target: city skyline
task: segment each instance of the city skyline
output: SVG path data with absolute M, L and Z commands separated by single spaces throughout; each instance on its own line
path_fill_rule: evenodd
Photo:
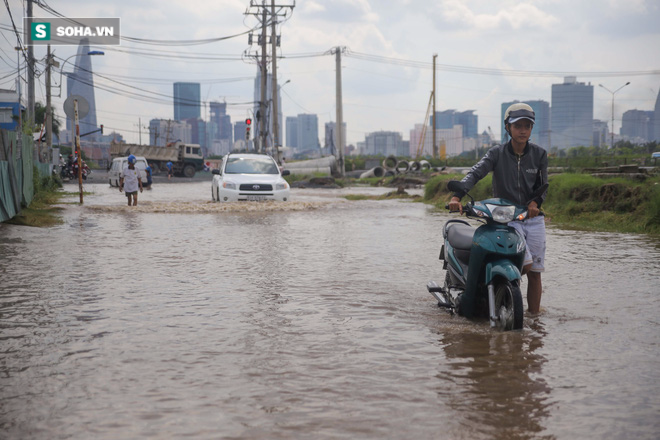
M 319 115 L 319 124 L 335 121 L 335 60 L 329 49 L 339 46 L 347 48 L 342 55 L 343 100 L 344 121 L 348 123 L 347 143 L 355 144 L 376 131 L 393 129 L 405 134 L 418 123 L 423 123 L 432 87 L 432 58 L 437 52 L 436 109 L 474 110 L 479 117 L 478 133 L 491 127 L 497 137 L 501 136 L 500 106 L 501 102 L 538 100 L 551 101 L 551 86 L 572 73 L 581 81 L 615 90 L 630 80 L 631 84 L 617 94 L 614 106 L 614 129 L 618 134 L 623 113 L 628 110 L 653 111 L 660 82 L 658 62 L 652 55 L 660 49 L 660 32 L 655 24 L 660 19 L 660 6 L 654 2 L 613 0 L 604 5 L 594 0 L 576 3 L 565 0 L 543 3 L 528 1 L 494 3 L 481 0 L 423 2 L 415 0 L 398 1 L 338 0 L 330 4 L 309 0 L 298 4 L 278 28 L 281 41 L 278 64 L 279 83 L 291 82 L 281 90 L 283 117 L 304 113 Z M 54 9 L 64 16 L 121 16 L 123 45 L 91 47 L 105 51 L 105 56 L 93 58 L 99 124 L 125 134 L 129 141 L 138 142 L 138 119 L 172 118 L 172 83 L 184 81 L 201 83 L 201 102 L 226 101 L 233 121 L 246 119 L 252 109 L 256 43 L 250 46 L 246 32 L 258 25 L 254 17 L 245 15 L 249 0 L 223 1 L 203 6 L 164 1 L 161 15 L 152 15 L 148 6 L 120 0 L 114 3 L 73 0 Z M 611 121 L 611 94 L 598 86 L 594 91 L 594 119 Z M 6 56 L 0 88 L 13 88 L 15 83 L 16 58 Z M 9 23 L 4 19 L 0 46 L 6 54 L 14 54 L 15 39 Z M 75 53 L 75 47 L 54 46 L 54 54 L 60 62 Z M 21 16 L 22 1 L 8 0 L 15 17 Z M 45 47 L 34 48 L 37 61 L 44 58 Z M 36 88 L 37 100 L 44 102 L 43 85 Z M 54 105 L 61 118 L 62 99 L 54 98 Z M 51 16 L 48 12 L 36 7 L 34 15 Z
M 567 76 L 562 83 L 552 85 L 552 105 L 543 100 L 527 101 L 538 115 L 531 140 L 547 150 L 553 147 L 562 149 L 578 146 L 607 144 L 607 122 L 593 120 L 593 85 L 580 82 L 573 76 Z M 173 85 L 174 94 L 173 99 L 175 120 L 151 119 L 149 128 L 151 145 L 165 145 L 167 138 L 176 139 L 202 145 L 210 155 L 222 155 L 236 147 L 233 142 L 239 138 L 231 138 L 231 117 L 226 114 L 227 103 L 209 102 L 209 120 L 201 119 L 200 83 L 176 81 Z M 434 118 L 438 118 L 436 135 L 441 156 L 461 154 L 484 145 L 477 130 L 478 117 L 473 110 L 440 109 L 428 118 L 428 126 L 432 127 Z M 403 132 L 385 131 L 381 130 L 365 134 L 365 141 L 357 141 L 357 154 L 409 155 L 416 158 L 419 154 L 431 155 L 434 150 L 430 144 L 432 135 L 419 124 L 410 130 L 410 140 L 403 139 Z M 286 140 L 283 146 L 298 152 L 320 150 L 318 114 L 299 114 L 294 117 L 287 117 L 281 130 L 286 130 Z M 654 136 L 654 111 L 627 110 L 622 117 L 628 114 L 627 130 L 637 130 L 634 137 L 640 140 Z M 75 72 L 82 72 L 90 77 L 84 84 L 88 88 L 84 91 L 94 103 L 91 60 L 83 55 L 90 50 L 84 41 L 78 48 L 78 60 L 75 65 Z M 266 92 L 267 114 L 271 114 L 272 102 L 272 88 L 268 87 Z M 258 70 L 254 83 L 254 99 L 259 100 L 260 74 Z M 509 106 L 520 101 L 516 100 L 500 104 L 502 117 Z M 334 122 L 326 122 L 326 146 L 328 126 L 334 126 Z M 642 124 L 644 135 L 634 124 Z M 483 132 L 490 136 L 493 131 L 489 128 Z M 508 136 L 503 134 L 501 142 L 507 142 Z M 269 73 L 267 84 L 273 84 Z M 254 106 L 254 113 L 258 113 L 258 106 Z M 602 127 L 603 135 L 596 134 Z M 271 131 L 273 121 L 268 120 Z M 425 136 L 423 148 L 420 143 Z M 624 120 L 620 130 L 624 131 Z M 660 100 L 660 93 L 655 104 Z M 630 113 L 637 115 L 634 119 Z

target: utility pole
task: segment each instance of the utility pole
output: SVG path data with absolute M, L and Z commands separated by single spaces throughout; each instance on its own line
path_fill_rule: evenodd
M 279 39 L 276 34 L 277 17 L 286 13 L 282 11 L 286 8 L 294 9 L 295 0 L 290 4 L 284 4 L 286 0 L 278 0 L 281 4 L 276 4 L 276 0 L 271 0 L 270 8 L 266 6 L 266 0 L 250 0 L 250 5 L 244 15 L 253 15 L 260 21 L 261 27 L 258 43 L 261 51 L 260 55 L 248 55 L 255 57 L 261 77 L 260 88 L 259 108 L 255 115 L 257 123 L 254 141 L 256 151 L 265 153 L 268 149 L 267 141 L 270 127 L 269 126 L 267 90 L 267 72 L 268 68 L 267 49 L 268 38 L 267 34 L 268 16 L 270 16 L 270 22 L 272 29 L 272 61 L 273 65 L 271 98 L 270 102 L 273 109 L 273 142 L 275 149 L 275 156 L 279 161 L 279 127 L 277 73 L 277 65 L 276 61 L 277 55 L 276 49 L 279 44 Z M 250 33 L 248 40 L 248 44 L 252 45 L 252 34 Z M 250 12 L 250 8 L 258 8 L 257 12 Z
M 34 49 L 32 43 L 26 48 L 28 49 L 27 60 L 27 75 L 28 103 L 27 114 L 28 124 L 30 125 L 30 129 L 33 129 L 35 120 L 35 85 L 34 80 L 35 68 Z M 28 28 L 30 31 L 32 22 L 33 10 L 33 0 L 28 0 L 27 7 Z
M 142 126 L 141 122 L 141 118 L 139 117 L 138 129 L 139 131 L 139 145 L 142 145 L 142 137 L 141 139 L 142 128 L 148 128 L 144 126 Z
M 278 105 L 279 101 L 277 79 L 277 42 L 276 23 L 275 0 L 271 0 L 271 40 L 272 46 L 271 50 L 272 54 L 272 83 L 271 87 L 273 120 L 273 145 L 275 152 L 274 156 L 277 163 L 280 164 L 280 152 L 279 129 L 279 122 Z
M 433 131 L 432 135 L 433 151 L 433 157 L 435 160 L 438 156 L 438 149 L 436 141 L 437 124 L 436 105 L 436 62 L 437 54 L 433 54 L 433 90 L 432 94 L 433 100 L 433 116 L 432 114 L 433 122 L 433 128 L 432 126 Z
M 258 135 L 259 139 L 257 146 L 257 152 L 266 152 L 267 122 L 266 113 L 267 63 L 266 58 L 267 38 L 266 34 L 267 28 L 266 16 L 267 10 L 265 6 L 262 9 L 262 18 L 261 22 L 262 28 L 260 46 L 261 44 L 261 61 L 260 65 L 261 69 L 261 75 L 259 115 L 258 119 L 259 129 Z
M 79 194 L 80 204 L 83 205 L 83 196 L 82 173 L 82 152 L 80 142 L 79 116 L 78 105 L 78 100 L 74 98 L 74 111 L 75 133 L 75 150 L 77 153 L 78 170 L 79 190 Z
M 19 42 L 19 46 L 16 47 L 17 53 L 17 58 L 18 72 L 17 81 L 18 103 L 18 117 L 17 140 L 17 144 L 19 152 L 19 155 L 22 155 L 23 123 L 22 114 L 22 103 L 21 80 L 21 64 L 20 59 L 21 53 L 20 40 Z
M 46 76 L 46 136 L 46 140 L 47 150 L 49 154 L 52 152 L 52 111 L 51 88 L 51 74 L 52 66 L 56 64 L 51 54 L 51 47 L 49 44 L 47 47 L 47 58 L 46 65 L 47 63 Z
M 343 112 L 342 89 L 341 64 L 341 52 L 346 49 L 338 46 L 335 50 L 336 60 L 336 127 L 335 131 L 336 135 L 338 156 L 337 160 L 340 176 L 345 178 L 344 150 L 343 139 Z

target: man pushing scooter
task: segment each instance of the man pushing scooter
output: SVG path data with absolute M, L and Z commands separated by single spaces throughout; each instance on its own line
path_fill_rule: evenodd
M 506 110 L 504 119 L 505 129 L 512 139 L 505 144 L 491 148 L 486 154 L 468 173 L 462 180 L 464 191 L 456 192 L 449 203 L 449 210 L 462 212 L 461 199 L 474 185 L 492 171 L 493 175 L 492 185 L 494 197 L 506 199 L 514 203 L 527 206 L 528 214 L 526 221 L 513 221 L 508 224 L 517 230 L 525 239 L 526 249 L 522 273 L 528 278 L 527 295 L 528 310 L 532 314 L 539 314 L 542 292 L 541 274 L 544 270 L 544 261 L 546 246 L 546 237 L 544 217 L 540 209 L 548 191 L 534 198 L 534 193 L 548 181 L 547 169 L 548 165 L 547 153 L 543 148 L 529 141 L 535 120 L 535 113 L 529 105 L 524 103 L 515 103 Z

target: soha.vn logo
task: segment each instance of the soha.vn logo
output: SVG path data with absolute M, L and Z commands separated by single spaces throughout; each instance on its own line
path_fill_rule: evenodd
M 110 26 L 97 26 L 93 27 L 89 26 L 59 26 L 55 28 L 55 35 L 58 37 L 111 37 L 115 35 L 114 27 Z M 46 41 L 51 40 L 51 23 L 32 23 L 31 35 L 32 41 Z
M 46 41 L 51 39 L 51 23 L 32 23 L 31 30 L 31 39 L 34 41 Z

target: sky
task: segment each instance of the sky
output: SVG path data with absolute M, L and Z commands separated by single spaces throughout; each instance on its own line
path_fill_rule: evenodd
M 281 39 L 277 75 L 282 88 L 281 98 L 284 117 L 307 113 L 319 115 L 319 138 L 323 144 L 324 124 L 336 120 L 334 47 L 346 48 L 342 56 L 343 118 L 347 125 L 347 144 L 362 142 L 367 134 L 379 130 L 398 131 L 407 141 L 415 124 L 424 123 L 433 83 L 433 57 L 436 53 L 436 110 L 474 110 L 479 119 L 479 133 L 491 128 L 498 139 L 501 134 L 501 102 L 543 99 L 551 103 L 551 86 L 571 74 L 579 81 L 594 85 L 594 119 L 612 120 L 612 93 L 597 85 L 601 84 L 613 92 L 630 80 L 630 84 L 614 94 L 614 129 L 619 132 L 622 113 L 630 109 L 653 110 L 660 86 L 660 5 L 657 0 L 434 0 L 277 0 L 277 4 L 294 5 L 278 28 Z M 251 116 L 256 65 L 248 55 L 256 55 L 260 48 L 248 44 L 247 30 L 259 25 L 254 15 L 246 15 L 251 0 L 112 0 L 40 1 L 65 17 L 120 17 L 122 37 L 152 40 L 200 40 L 236 36 L 204 45 L 144 44 L 123 40 L 120 46 L 94 46 L 90 49 L 104 51 L 106 55 L 92 57 L 99 124 L 104 124 L 106 133 L 117 130 L 129 142 L 147 141 L 150 118 L 173 118 L 173 82 L 201 82 L 202 101 L 226 101 L 233 123 Z M 0 89 L 14 89 L 17 71 L 16 40 L 5 5 L 0 13 Z M 25 1 L 7 0 L 18 29 L 22 29 Z M 55 56 L 62 60 L 76 53 L 76 46 L 53 46 Z M 45 102 L 45 74 L 37 77 L 36 100 Z M 45 47 L 35 47 L 38 72 L 44 71 Z M 63 98 L 54 98 L 55 111 L 63 117 Z M 54 17 L 51 13 L 35 5 L 35 17 Z M 70 61 L 60 68 L 71 72 Z M 54 72 L 54 82 L 59 83 L 59 71 Z M 208 119 L 208 111 L 202 110 L 202 119 Z

